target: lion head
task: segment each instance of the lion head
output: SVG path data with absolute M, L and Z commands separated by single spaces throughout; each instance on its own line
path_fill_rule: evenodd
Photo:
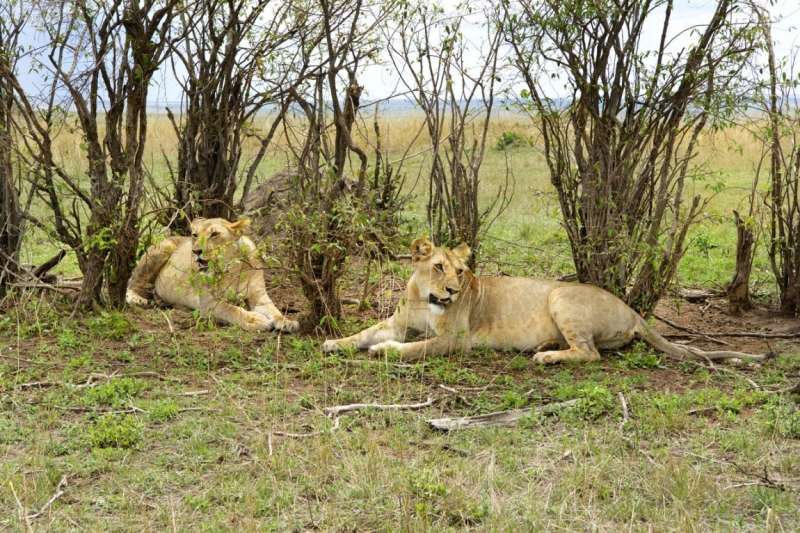
M 199 270 L 203 272 L 208 270 L 210 262 L 226 258 L 241 257 L 248 253 L 241 239 L 252 221 L 246 217 L 234 223 L 221 218 L 209 219 L 196 219 L 191 223 L 192 253 L 198 264 Z
M 466 260 L 470 257 L 471 251 L 467 244 L 463 243 L 451 250 L 434 246 L 431 242 L 424 238 L 418 238 L 411 243 L 412 262 L 416 268 L 415 280 L 420 292 L 420 296 L 428 299 L 429 309 L 436 314 L 443 313 L 447 306 L 458 299 L 459 293 L 468 281 Z

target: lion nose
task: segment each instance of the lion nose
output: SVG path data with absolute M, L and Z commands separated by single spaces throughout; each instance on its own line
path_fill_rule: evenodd
M 202 254 L 202 249 L 198 250 L 194 250 L 193 248 L 192 252 L 193 254 L 198 256 Z
M 450 295 L 453 295 L 458 293 L 460 289 L 454 288 L 449 288 L 448 286 L 447 290 Z

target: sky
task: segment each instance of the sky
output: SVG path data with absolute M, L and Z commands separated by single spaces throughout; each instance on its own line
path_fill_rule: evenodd
M 689 29 L 707 24 L 713 14 L 716 4 L 715 0 L 675 0 L 670 26 L 670 33 L 674 38 L 671 44 L 673 51 L 688 47 L 694 38 Z M 772 29 L 777 58 L 787 56 L 800 45 L 800 0 L 773 0 L 774 5 L 767 6 L 775 22 Z M 378 99 L 390 96 L 397 83 L 397 74 L 384 66 L 374 66 L 366 70 L 361 79 L 371 99 Z M 658 47 L 663 19 L 663 13 L 650 18 L 653 28 L 645 31 L 642 46 L 653 49 Z M 466 37 L 474 43 L 480 43 L 485 37 L 485 30 L 480 26 L 486 19 L 480 13 L 474 17 L 472 26 L 462 27 Z M 479 54 L 475 45 L 473 52 L 474 61 L 478 61 Z M 769 0 L 756 0 L 764 5 Z
M 776 0 L 768 7 L 775 22 L 773 26 L 773 38 L 776 43 L 776 54 L 780 57 L 787 56 L 800 45 L 800 0 Z M 673 45 L 676 49 L 687 46 L 692 38 L 691 32 L 682 31 L 708 22 L 716 4 L 715 0 L 676 0 L 671 25 L 676 36 Z M 385 65 L 368 67 L 360 74 L 359 80 L 365 87 L 367 100 L 381 99 L 392 95 L 397 85 L 397 74 L 390 68 Z M 155 75 L 150 93 L 149 102 L 151 109 L 162 112 L 169 102 L 172 109 L 180 98 L 180 88 L 166 64 L 160 72 Z M 472 50 L 467 50 L 467 56 L 472 55 L 474 61 L 479 61 L 477 46 L 484 37 L 485 30 L 480 25 L 486 20 L 477 15 L 471 24 L 464 27 L 463 31 L 468 41 L 475 43 Z M 42 81 L 23 64 L 20 70 L 23 84 L 29 92 L 35 92 Z M 644 46 L 651 47 L 657 46 L 660 33 L 661 17 L 655 17 L 653 30 L 645 32 Z M 763 3 L 768 3 L 768 0 L 757 0 Z M 29 37 L 29 44 L 35 38 Z

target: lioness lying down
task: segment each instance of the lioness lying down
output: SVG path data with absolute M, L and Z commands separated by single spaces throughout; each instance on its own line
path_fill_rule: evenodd
M 218 219 L 196 219 L 191 223 L 192 237 L 172 237 L 150 247 L 141 258 L 128 283 L 126 298 L 128 305 L 146 306 L 148 301 L 144 295 L 153 283 L 155 294 L 170 305 L 187 307 L 200 310 L 220 322 L 237 325 L 247 330 L 268 331 L 274 329 L 293 332 L 299 329 L 298 322 L 285 318 L 275 306 L 267 294 L 260 260 L 253 242 L 243 234 L 250 223 L 249 217 L 234 223 Z M 247 302 L 248 311 L 234 304 Z
M 673 357 L 717 359 L 747 357 L 760 360 L 766 357 L 728 351 L 705 352 L 692 347 L 673 344 L 659 335 L 634 311 L 613 294 L 595 286 L 529 278 L 475 276 L 464 263 L 471 253 L 468 246 L 463 244 L 451 250 L 437 247 L 423 237 L 411 244 L 412 261 L 416 269 L 408 283 L 405 293 L 391 318 L 352 336 L 324 342 L 323 350 L 333 351 L 352 346 L 380 353 L 394 348 L 404 360 L 413 361 L 427 356 L 470 351 L 473 344 L 483 344 L 495 349 L 514 349 L 537 352 L 533 358 L 536 363 L 554 363 L 562 361 L 595 361 L 601 359 L 598 350 L 619 348 L 637 337 Z M 427 333 L 431 338 L 417 342 L 404 342 L 409 335 L 416 332 Z M 540 351 L 557 345 L 557 350 Z

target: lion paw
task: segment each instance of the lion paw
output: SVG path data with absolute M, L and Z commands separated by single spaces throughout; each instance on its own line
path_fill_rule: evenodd
M 146 307 L 148 304 L 148 300 L 138 294 L 132 290 L 128 290 L 126 293 L 126 300 L 127 304 L 131 306 Z
M 323 352 L 328 353 L 338 351 L 342 348 L 336 340 L 326 340 L 323 344 L 322 348 Z
M 274 327 L 271 321 L 262 315 L 254 314 L 254 316 L 248 317 L 247 321 L 243 326 L 242 324 L 243 329 L 250 331 L 272 331 Z
M 274 328 L 283 332 L 287 332 L 291 333 L 299 331 L 299 322 L 285 318 L 274 320 L 273 324 Z
M 547 364 L 555 362 L 553 357 L 550 352 L 539 352 L 534 355 L 532 359 L 535 364 Z
M 386 355 L 391 350 L 400 351 L 403 345 L 404 344 L 393 340 L 389 340 L 374 345 L 369 348 L 370 352 L 381 355 Z

